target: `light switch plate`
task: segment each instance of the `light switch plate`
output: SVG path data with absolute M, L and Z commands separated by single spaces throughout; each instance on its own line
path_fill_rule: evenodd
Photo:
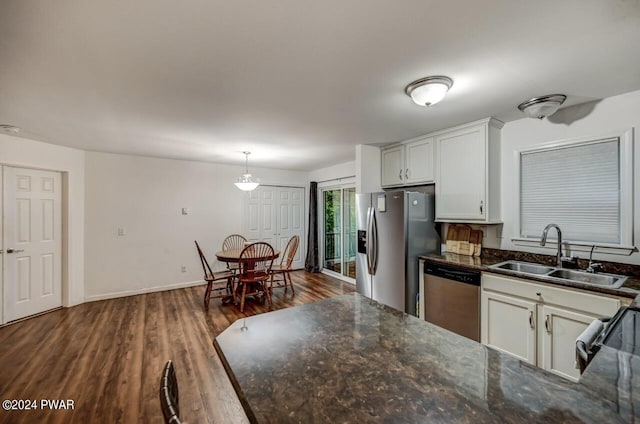
M 182 215 L 188 215 L 188 208 L 182 208 Z

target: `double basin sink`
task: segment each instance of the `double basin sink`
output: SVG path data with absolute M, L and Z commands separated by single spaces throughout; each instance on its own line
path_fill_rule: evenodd
M 595 286 L 611 288 L 620 288 L 628 278 L 626 276 L 604 273 L 591 273 L 584 271 L 552 267 L 545 265 L 519 261 L 511 260 L 496 264 L 488 267 L 492 269 L 498 269 L 511 271 L 520 274 L 557 279 Z

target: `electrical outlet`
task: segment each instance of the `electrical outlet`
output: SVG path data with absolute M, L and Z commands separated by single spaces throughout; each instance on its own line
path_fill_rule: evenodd
M 182 208 L 181 212 L 183 216 L 184 215 L 188 215 L 189 211 L 188 212 L 188 208 Z
M 184 266 L 181 266 L 181 272 L 185 273 L 186 271 L 187 273 L 187 269 L 186 266 L 182 265 Z
M 117 230 L 117 235 L 120 236 L 124 236 L 125 234 L 125 229 L 121 227 L 120 226 Z

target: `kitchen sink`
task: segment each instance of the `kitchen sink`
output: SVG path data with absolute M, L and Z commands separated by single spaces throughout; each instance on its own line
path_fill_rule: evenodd
M 555 268 L 539 264 L 517 261 L 507 261 L 502 263 L 491 266 L 489 268 L 494 268 L 508 270 L 521 273 L 529 274 L 542 275 L 547 274 L 555 270 Z
M 558 268 L 540 264 L 511 260 L 489 266 L 489 268 L 494 269 L 506 270 L 525 275 L 530 275 L 542 278 L 557 279 L 595 286 L 613 288 L 620 288 L 628 278 L 626 276 L 603 273 L 589 273 L 584 271 Z
M 587 284 L 615 288 L 619 287 L 626 281 L 627 277 L 612 274 L 596 273 L 590 273 L 582 271 L 563 269 L 557 269 L 547 275 L 550 277 L 574 281 Z

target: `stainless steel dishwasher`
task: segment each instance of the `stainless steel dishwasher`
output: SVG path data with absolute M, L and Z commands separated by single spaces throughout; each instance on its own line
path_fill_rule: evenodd
M 424 262 L 424 290 L 425 320 L 453 332 L 476 341 L 480 341 L 480 290 L 481 272 L 462 268 L 455 266 Z

